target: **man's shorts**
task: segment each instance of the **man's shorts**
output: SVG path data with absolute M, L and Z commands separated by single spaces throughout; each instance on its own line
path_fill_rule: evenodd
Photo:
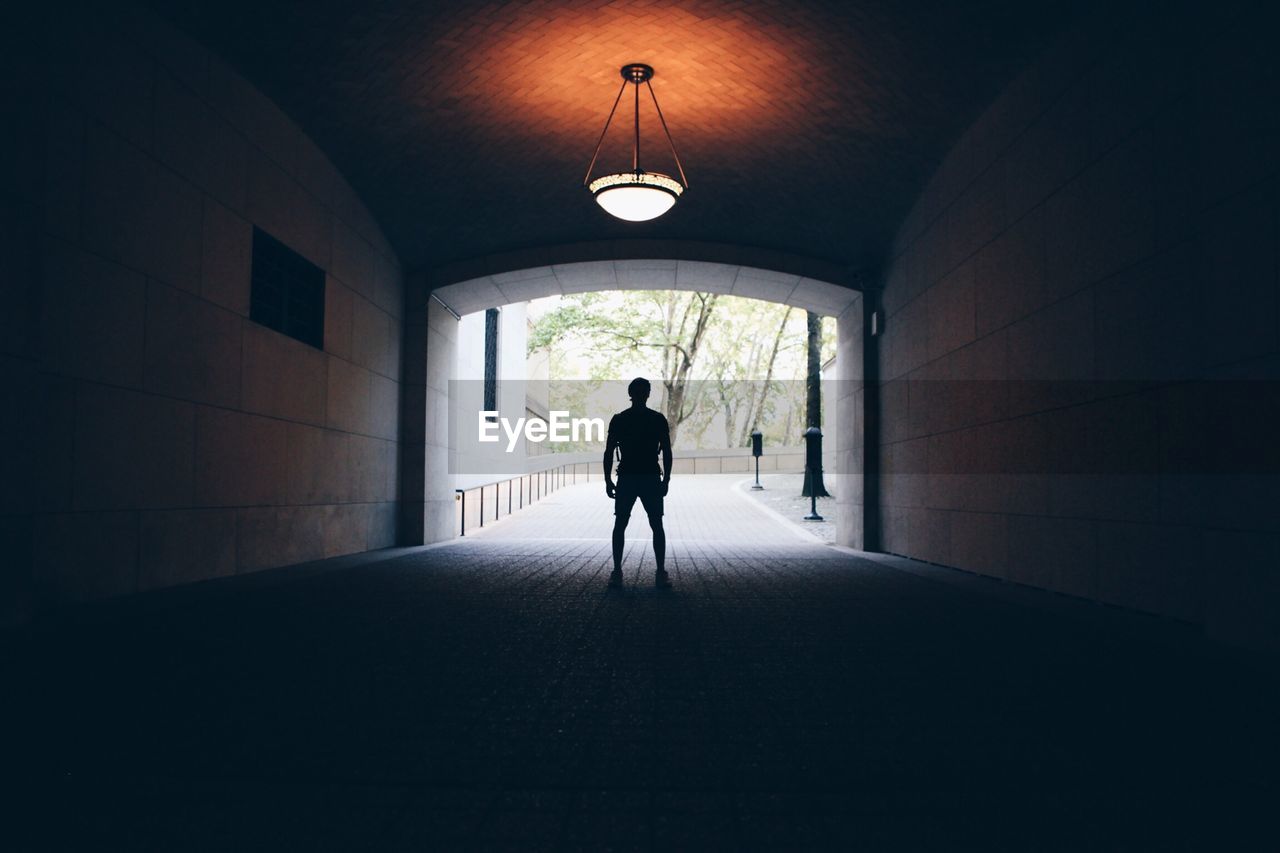
M 615 515 L 621 518 L 628 518 L 638 497 L 647 515 L 652 518 L 663 516 L 663 488 L 660 474 L 644 475 L 635 475 L 619 474 L 615 491 Z

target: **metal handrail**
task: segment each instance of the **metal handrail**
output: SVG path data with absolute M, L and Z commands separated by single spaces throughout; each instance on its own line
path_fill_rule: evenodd
M 467 511 L 467 492 L 478 492 L 478 522 L 475 526 L 482 528 L 486 520 L 485 495 L 487 489 L 493 488 L 493 510 L 490 519 L 497 522 L 502 516 L 502 486 L 507 488 L 507 512 L 508 516 L 566 485 L 576 484 L 578 480 L 578 466 L 585 466 L 587 480 L 590 480 L 590 462 L 578 460 L 550 466 L 518 475 L 465 488 L 455 489 L 455 501 L 460 503 L 459 536 L 465 536 Z M 514 483 L 519 482 L 518 503 L 516 502 Z

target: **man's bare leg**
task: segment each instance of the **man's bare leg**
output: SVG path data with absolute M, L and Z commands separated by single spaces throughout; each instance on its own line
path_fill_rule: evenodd
M 658 586 L 669 586 L 670 582 L 665 569 L 665 532 L 661 517 L 650 517 L 649 521 L 653 534 L 653 544 L 656 567 L 656 574 L 655 579 Z
M 621 568 L 625 543 L 625 531 L 629 518 L 620 517 L 615 520 L 612 536 L 613 569 L 609 583 L 614 586 L 621 586 L 622 580 L 622 573 Z
M 612 550 L 614 571 L 621 571 L 625 542 L 625 531 L 629 520 L 625 518 L 620 518 L 615 521 L 612 536 Z

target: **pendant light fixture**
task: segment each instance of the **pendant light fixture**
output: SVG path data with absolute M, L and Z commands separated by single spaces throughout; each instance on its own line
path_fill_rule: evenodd
M 620 68 L 623 82 L 607 119 L 583 182 L 604 210 L 616 218 L 636 222 L 654 219 L 669 211 L 689 185 L 650 81 L 655 71 L 647 64 L 631 63 Z M 634 120 L 633 163 L 630 171 L 608 174 L 591 181 L 591 175 L 610 124 L 628 84 L 634 85 Z M 648 88 L 680 176 L 679 180 L 662 174 L 646 171 L 640 167 L 640 154 L 639 91 L 642 84 Z

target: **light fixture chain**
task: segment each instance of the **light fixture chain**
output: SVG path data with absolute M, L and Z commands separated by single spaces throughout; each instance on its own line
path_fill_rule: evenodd
M 671 151 L 679 172 L 681 180 L 685 187 L 688 188 L 689 184 L 680 159 L 675 147 L 673 140 L 653 89 L 651 83 L 646 80 L 646 85 L 649 90 Z
M 633 151 L 633 169 L 638 175 L 639 169 L 639 152 L 640 138 L 639 115 L 639 83 L 633 80 L 635 88 L 634 109 L 634 115 L 635 131 Z
M 584 187 L 590 182 L 590 176 L 596 162 L 606 134 L 626 86 L 628 82 L 624 80 L 604 125 L 596 146 L 583 182 Z

